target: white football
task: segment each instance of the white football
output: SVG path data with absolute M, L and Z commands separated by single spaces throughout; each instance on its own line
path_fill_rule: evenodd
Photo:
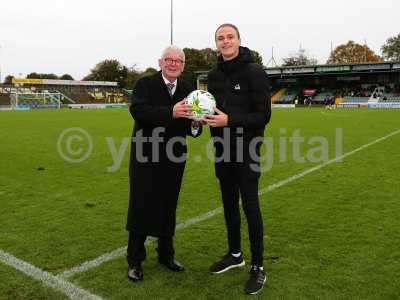
M 188 105 L 189 104 L 193 105 L 192 106 L 193 119 L 196 120 L 200 120 L 207 114 L 214 114 L 214 111 L 216 106 L 216 102 L 214 96 L 210 93 L 206 91 L 202 90 L 196 90 L 192 92 L 187 96 Z

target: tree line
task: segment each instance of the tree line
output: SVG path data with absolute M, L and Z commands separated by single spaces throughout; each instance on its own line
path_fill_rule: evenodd
M 400 33 L 398 35 L 387 39 L 385 43 L 381 48 L 382 56 L 378 55 L 366 45 L 362 45 L 351 40 L 344 44 L 338 46 L 332 50 L 326 64 L 347 64 L 371 62 L 394 61 L 400 61 Z M 300 49 L 287 58 L 284 58 L 282 66 L 316 65 L 319 62 L 317 60 L 308 55 L 306 51 L 300 47 Z
M 378 55 L 366 45 L 362 45 L 350 40 L 347 43 L 340 45 L 333 49 L 326 63 L 329 64 L 345 64 L 371 62 L 392 61 L 400 61 L 400 34 L 396 36 L 388 38 L 386 42 L 381 48 L 382 56 Z M 135 65 L 130 67 L 124 65 L 116 59 L 107 59 L 96 64 L 82 80 L 89 81 L 112 81 L 117 82 L 121 88 L 131 89 L 138 78 L 153 74 L 158 71 L 151 67 L 141 71 Z M 210 48 L 201 49 L 187 48 L 183 49 L 186 57 L 185 68 L 182 77 L 186 80 L 190 82 L 195 86 L 198 71 L 206 71 L 211 69 L 217 64 L 217 51 Z M 300 48 L 299 50 L 288 57 L 284 58 L 282 66 L 289 66 L 312 65 L 318 64 L 318 61 L 307 53 L 305 49 Z M 28 74 L 26 78 L 47 79 L 54 79 L 73 80 L 72 75 L 66 74 L 59 77 L 54 74 L 43 74 L 35 72 Z M 261 55 L 256 51 L 251 52 L 256 63 L 263 65 L 263 61 Z M 4 83 L 8 84 L 11 83 L 13 76 L 9 74 L 5 79 Z
M 87 81 L 109 81 L 118 82 L 120 88 L 131 89 L 138 78 L 156 73 L 156 69 L 150 67 L 142 71 L 135 66 L 128 67 L 124 65 L 119 61 L 115 59 L 106 59 L 96 64 L 91 70 L 89 74 L 85 76 L 82 80 Z M 183 50 L 185 54 L 185 67 L 181 77 L 190 82 L 195 86 L 197 76 L 195 72 L 200 71 L 205 71 L 209 70 L 215 66 L 217 62 L 217 51 L 210 48 L 201 49 L 185 48 Z M 73 80 L 72 76 L 67 74 L 60 77 L 58 77 L 54 74 L 46 74 L 32 73 L 26 76 L 27 78 L 48 79 L 68 79 Z M 251 50 L 253 57 L 256 63 L 262 65 L 262 56 L 256 51 Z M 5 83 L 11 83 L 13 76 L 7 76 Z M 71 78 L 66 78 L 67 75 Z

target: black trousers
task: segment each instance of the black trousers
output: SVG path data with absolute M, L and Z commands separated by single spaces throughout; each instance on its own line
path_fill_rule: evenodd
M 145 235 L 137 235 L 130 231 L 129 230 L 129 235 L 127 251 L 127 260 L 129 266 L 140 264 L 146 258 L 146 254 L 145 243 L 147 236 Z M 172 236 L 170 237 L 158 237 L 158 246 L 157 250 L 159 259 L 164 260 L 169 260 L 174 257 L 173 238 Z
M 253 265 L 263 266 L 263 253 L 264 249 L 263 240 L 264 236 L 263 229 L 263 222 L 259 204 L 258 189 L 260 173 L 252 170 L 248 161 L 243 163 L 225 162 L 216 163 L 216 173 L 219 180 L 223 203 L 225 222 L 226 222 L 229 251 L 233 253 L 241 252 L 241 237 L 240 232 L 241 222 L 239 202 L 239 196 L 241 196 L 243 209 L 247 220 L 249 239 Z M 259 165 L 256 161 L 255 165 Z

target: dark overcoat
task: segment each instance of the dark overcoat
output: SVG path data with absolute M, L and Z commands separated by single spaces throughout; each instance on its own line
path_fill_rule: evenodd
M 184 98 L 193 90 L 192 86 L 183 80 L 178 79 L 176 91 L 171 98 L 160 71 L 156 74 L 139 79 L 134 87 L 130 112 L 135 122 L 132 137 L 130 163 L 130 197 L 126 230 L 132 231 L 137 234 L 154 236 L 158 237 L 173 236 L 175 231 L 177 203 L 184 169 L 187 149 L 186 144 L 186 136 L 191 135 L 190 120 L 183 118 L 173 119 L 173 106 Z

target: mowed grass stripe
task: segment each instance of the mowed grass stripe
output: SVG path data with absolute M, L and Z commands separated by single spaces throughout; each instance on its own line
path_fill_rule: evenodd
M 347 157 L 365 149 L 375 144 L 383 141 L 395 135 L 400 133 L 400 129 L 359 147 L 340 156 L 306 170 L 300 173 L 266 187 L 259 191 L 259 196 L 270 192 L 280 187 L 284 186 L 309 174 L 317 171 L 333 163 L 338 162 Z M 78 266 L 65 271 L 59 276 L 63 278 L 68 278 L 82 272 L 88 271 L 89 269 L 97 267 L 104 263 L 126 254 L 126 247 L 122 247 L 110 252 L 102 255 L 92 260 L 84 262 Z M 179 230 L 183 229 L 213 217 L 222 212 L 222 206 L 215 209 L 204 214 L 188 220 L 177 225 L 176 229 Z M 153 238 L 149 241 L 155 240 Z
M 130 117 L 126 112 L 106 111 L 36 111 L 32 112 L 19 112 L 0 115 L 0 124 L 3 129 L 0 133 L 0 156 L 6 159 L 0 160 L 0 196 L 3 211 L 0 220 L 0 248 L 38 266 L 43 270 L 56 274 L 81 262 L 113 249 L 115 245 L 126 243 L 126 234 L 124 227 L 127 202 L 127 159 L 122 166 L 121 171 L 109 175 L 104 171 L 112 162 L 103 141 L 105 136 L 116 136 L 118 142 L 125 136 L 129 136 L 131 129 Z M 299 127 L 306 137 L 320 135 L 330 137 L 336 128 L 343 128 L 346 152 L 366 143 L 372 138 L 398 127 L 398 112 L 390 111 L 355 110 L 327 112 L 322 115 L 320 110 L 274 110 L 272 122 L 266 132 L 267 136 L 279 137 L 279 127 L 287 128 L 289 133 Z M 198 166 L 188 164 L 177 219 L 181 222 L 214 208 L 220 203 L 211 164 Z M 96 136 L 94 157 L 79 166 L 74 166 L 63 163 L 56 154 L 55 143 L 58 134 L 68 126 L 80 126 Z M 279 182 L 293 174 L 300 173 L 312 164 L 275 163 L 273 169 L 263 179 L 264 183 L 273 179 Z M 308 179 L 279 191 L 279 195 L 296 188 L 299 184 L 306 187 L 301 192 L 308 196 L 310 201 L 317 195 L 307 188 L 314 183 L 331 184 L 315 179 L 326 176 L 325 172 L 311 176 L 313 183 Z M 210 229 L 209 224 L 215 224 L 216 218 L 178 236 L 178 245 L 181 238 L 197 232 L 200 227 Z M 196 139 L 189 142 L 202 150 L 203 139 Z M 6 296 L 7 280 L 0 284 L 0 294 Z M 96 281 L 110 280 L 112 274 L 102 274 Z M 198 241 L 207 241 L 208 232 L 203 232 Z M 363 183 L 366 187 L 374 185 L 374 180 L 369 179 Z M 364 161 L 358 162 L 369 164 L 372 158 L 368 154 Z M 35 170 L 39 165 L 47 168 L 43 173 Z M 386 188 L 394 193 L 397 189 L 397 184 Z M 14 284 L 26 285 L 21 278 Z M 223 225 L 219 222 L 218 232 L 223 232 Z M 110 291 L 111 295 L 118 297 L 118 291 Z M 361 191 L 356 188 L 353 192 L 357 196 Z M 346 165 L 352 169 L 354 165 L 347 161 Z M 214 248 L 209 250 L 215 254 L 219 250 Z M 388 277 L 397 273 L 385 272 Z M 360 151 L 356 158 L 365 156 Z M 98 290 L 93 281 L 92 290 Z M 77 278 L 90 276 L 90 272 Z M 123 260 L 115 260 L 112 264 L 119 263 Z M 270 201 L 264 201 L 264 205 L 270 205 Z M 83 286 L 92 285 L 83 281 Z M 338 169 L 332 164 L 330 169 Z M 340 118 L 344 114 L 349 117 Z M 202 198 L 198 199 L 199 191 Z

